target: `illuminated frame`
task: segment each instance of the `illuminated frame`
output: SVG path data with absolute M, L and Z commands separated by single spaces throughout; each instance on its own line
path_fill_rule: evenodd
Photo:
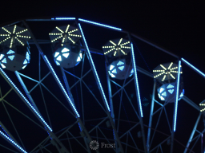
M 90 51 L 88 47 L 87 42 L 86 40 L 82 29 L 80 23 L 78 23 L 79 28 L 81 32 L 83 39 L 84 40 L 87 51 L 89 57 L 89 61 L 90 60 L 93 67 L 93 69 L 95 73 L 96 79 L 97 77 L 98 84 L 101 90 L 102 96 L 103 94 L 104 101 L 109 112 L 110 112 L 110 108 L 108 104 L 107 98 L 106 97 L 102 86 L 97 72 L 92 58 Z

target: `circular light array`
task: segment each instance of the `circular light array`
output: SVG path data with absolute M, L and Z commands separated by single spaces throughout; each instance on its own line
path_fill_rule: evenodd
M 175 88 L 174 84 L 175 86 L 175 83 L 171 83 L 169 84 L 165 84 L 161 86 L 158 90 L 158 96 L 161 101 L 165 101 L 170 98 L 170 100 L 172 96 L 175 97 L 176 95 Z M 184 93 L 184 89 L 179 91 L 181 91 L 178 101 L 179 100 L 183 97 Z
M 19 70 L 19 68 L 24 69 L 30 62 L 30 55 L 29 51 L 27 51 L 25 56 L 23 58 L 23 56 L 18 54 L 13 50 L 9 49 L 11 50 L 9 50 L 4 54 L 0 54 L 0 63 L 1 67 L 5 69 L 6 68 L 10 69 L 11 70 L 10 68 L 12 67 L 14 68 L 13 70 Z M 22 63 L 20 62 L 21 60 L 22 62 Z M 15 68 L 16 66 L 16 69 Z
M 71 53 L 70 49 L 69 49 L 65 47 L 63 49 L 59 49 L 61 50 L 54 53 L 54 57 L 56 65 L 60 66 L 61 64 L 64 60 L 69 58 L 70 54 L 77 54 L 72 52 Z M 79 63 L 82 59 L 82 52 L 80 52 L 76 60 L 77 61 L 73 61 L 76 63 L 75 66 L 79 64 Z M 68 59 L 71 60 L 75 60 L 73 59 Z
M 127 67 L 130 67 L 125 64 L 125 59 L 121 59 L 123 60 L 115 61 L 111 64 L 108 66 L 108 71 L 109 75 L 113 78 L 119 78 L 115 76 L 119 75 L 119 73 L 125 74 L 126 72 Z M 129 76 L 130 77 L 132 76 L 134 72 L 133 67 L 129 73 L 128 72 Z

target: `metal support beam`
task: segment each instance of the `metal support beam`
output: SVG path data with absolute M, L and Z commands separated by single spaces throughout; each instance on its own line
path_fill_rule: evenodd
M 82 130 L 85 130 L 86 131 L 85 127 L 83 126 L 82 125 L 80 121 L 81 121 L 80 116 L 74 105 L 74 104 L 68 95 L 62 84 L 59 79 L 55 72 L 46 56 L 44 55 L 41 48 L 33 34 L 30 28 L 26 22 L 24 20 L 23 22 L 24 24 L 27 28 L 30 33 L 31 36 L 33 40 L 34 41 L 37 48 L 42 57 L 49 69 L 53 76 L 60 88 L 67 101 L 70 105 L 76 117 L 79 122 L 79 123 L 81 126 Z
M 2 129 L 6 131 L 7 135 L 2 131 L 0 129 L 0 136 L 6 140 L 8 142 L 14 147 L 18 150 L 23 153 L 27 153 L 22 147 L 18 145 L 17 141 L 14 139 L 12 135 L 10 135 L 9 131 L 6 129 L 4 125 L 0 122 L 0 127 L 2 127 Z
M 205 78 L 205 74 L 194 66 L 187 61 L 183 58 L 181 58 L 184 63 L 186 64 L 195 71 Z
M 78 23 L 78 26 L 81 32 L 82 37 L 84 41 L 83 40 L 84 45 L 86 48 L 87 57 L 88 57 L 93 73 L 98 86 L 99 90 L 105 106 L 106 108 L 107 114 L 111 124 L 112 128 L 113 128 L 115 137 L 117 142 L 118 142 L 119 148 L 121 152 L 122 153 L 124 153 L 119 137 L 117 132 L 112 118 L 110 112 L 110 108 L 108 104 L 107 98 L 106 97 L 102 86 L 97 72 L 89 49 L 82 29 L 80 23 Z
M 176 84 L 177 83 L 175 87 L 176 95 L 176 97 L 174 107 L 173 122 L 173 124 L 171 136 L 171 146 L 170 153 L 173 153 L 174 143 L 174 133 L 176 130 L 176 124 L 177 114 L 178 106 L 179 92 L 180 80 L 181 64 L 181 60 L 179 60 L 178 63 L 178 69 L 177 80 Z
M 143 113 L 141 101 L 140 94 L 139 83 L 138 81 L 137 70 L 135 56 L 133 45 L 132 42 L 131 44 L 131 56 L 132 66 L 134 70 L 134 74 L 135 88 L 136 95 L 138 104 L 138 110 L 140 114 L 139 120 L 140 120 L 141 129 L 144 148 L 145 153 L 147 153 L 146 140 L 144 132 L 144 126 L 142 118 L 143 118 Z M 131 37 L 129 33 L 128 32 L 128 36 L 130 41 L 131 42 Z
M 131 35 L 139 40 L 141 40 L 141 41 L 150 45 L 153 47 L 157 48 L 155 49 L 159 49 L 159 50 L 164 52 L 176 58 L 180 58 L 178 56 L 174 54 L 169 51 L 166 50 L 161 47 L 159 47 L 159 46 L 155 44 L 150 42 L 151 41 L 145 40 L 145 39 L 134 34 L 131 34 Z
M 148 128 L 147 141 L 147 152 L 149 153 L 150 147 L 150 138 L 151 134 L 152 120 L 154 107 L 155 101 L 155 97 L 156 85 L 156 81 L 154 78 L 154 84 L 153 89 L 152 100 L 150 112 L 149 124 Z
M 184 153 L 186 153 L 188 150 L 190 143 L 191 143 L 196 130 L 200 119 L 201 117 L 201 113 L 200 113 L 197 119 L 191 134 L 186 146 L 186 149 L 185 147 Z
M 18 71 L 15 71 L 15 73 L 18 79 L 24 90 L 27 95 L 27 96 L 32 104 L 39 113 L 40 113 L 40 112 L 37 107 L 35 103 L 28 90 L 21 77 L 20 76 Z
M 187 97 L 184 95 L 182 98 L 182 99 L 194 108 L 199 111 L 200 111 L 200 107 Z

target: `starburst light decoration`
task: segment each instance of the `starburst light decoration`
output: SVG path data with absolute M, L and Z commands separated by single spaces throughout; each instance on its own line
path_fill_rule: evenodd
M 130 41 L 126 40 L 127 39 L 119 38 L 121 39 L 110 40 L 107 44 L 106 42 L 105 46 L 102 46 L 103 52 L 104 50 L 104 55 L 111 56 L 119 56 L 126 55 L 130 52 L 131 48 L 130 45 Z
M 73 44 L 74 44 L 82 37 L 80 33 L 79 29 L 69 25 L 69 24 L 66 26 L 62 26 L 60 27 L 56 26 L 56 28 L 50 33 L 49 34 L 50 38 L 52 43 L 54 43 L 58 40 L 62 41 L 61 42 L 61 46 L 63 46 L 63 44 L 71 42 Z
M 6 46 L 10 48 L 17 46 L 15 45 L 20 46 L 18 45 L 22 46 L 25 46 L 26 43 L 31 37 L 28 31 L 28 29 L 25 29 L 21 27 L 19 27 L 16 25 L 8 27 L 2 27 L 0 31 L 0 44 Z
M 156 67 L 153 71 L 154 77 L 155 78 L 162 82 L 166 81 L 167 80 L 175 80 L 177 76 L 178 70 L 178 65 L 173 63 L 173 62 L 169 63 L 161 64 L 160 65 Z M 180 72 L 182 75 L 182 68 Z

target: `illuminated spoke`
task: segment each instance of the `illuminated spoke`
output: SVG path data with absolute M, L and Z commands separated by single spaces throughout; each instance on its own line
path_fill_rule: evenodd
M 105 55 L 109 53 L 115 49 L 113 48 L 104 53 Z
M 120 49 L 123 54 L 126 55 L 128 55 L 121 49 Z
M 78 37 L 83 37 L 81 35 L 71 34 L 69 34 L 69 36 Z
M 178 73 L 178 71 L 169 71 L 173 73 Z
M 9 36 L 9 34 L 0 34 L 0 36 Z
M 16 27 L 18 26 L 14 25 L 13 34 L 15 33 L 16 29 Z
M 121 38 L 118 43 L 119 46 L 121 42 L 122 42 L 123 38 Z
M 165 70 L 153 70 L 153 72 L 165 72 Z
M 113 44 L 115 46 L 117 45 L 111 40 L 109 42 Z
M 3 26 L 2 28 L 3 30 L 10 34 L 11 34 L 11 32 L 5 28 Z
M 115 57 L 117 52 L 117 51 L 115 51 L 114 54 Z
M 121 45 L 121 46 L 126 45 L 130 43 L 130 41 L 128 41 L 122 44 Z
M 173 64 L 173 62 L 171 62 L 168 68 L 168 71 L 170 69 Z
M 175 79 L 175 77 L 170 73 L 169 73 L 172 78 Z
M 121 46 L 121 48 L 128 49 L 130 49 L 130 47 L 125 46 Z
M 75 40 L 74 42 L 69 36 L 68 39 L 74 44 L 75 44 Z
M 116 46 L 104 46 L 101 48 L 114 48 Z
M 16 37 L 15 38 L 20 44 L 24 46 L 24 43 L 21 41 Z
M 170 70 L 178 69 L 178 67 L 173 67 L 175 68 L 171 68 Z
M 76 31 L 78 31 L 78 29 L 74 29 L 74 30 L 68 32 L 68 34 L 72 33 Z
M 24 38 L 28 38 L 28 39 L 32 37 L 28 36 L 17 35 L 17 37 Z
M 13 38 L 11 38 L 10 47 L 11 48 L 12 48 L 13 42 Z
M 165 74 L 162 80 L 163 82 L 165 80 L 166 76 Z
M 28 29 L 25 29 L 21 31 L 16 33 L 16 35 L 20 34 L 24 32 L 28 31 Z
M 49 35 L 62 35 L 62 33 L 49 33 Z
M 69 24 L 66 29 L 65 33 L 67 33 L 70 26 Z
M 65 36 L 62 41 L 63 44 L 65 40 Z
M 50 41 L 52 42 L 57 41 L 55 40 L 59 39 L 63 37 L 62 35 Z
M 161 63 L 160 65 L 165 71 L 166 69 Z
M 4 42 L 9 39 L 11 38 L 9 37 L 6 38 L 0 42 L 0 44 Z
M 56 29 L 63 33 L 64 33 L 64 31 L 60 29 L 60 28 L 56 26 Z
M 162 75 L 163 74 L 165 73 L 163 72 L 159 73 L 159 74 L 154 76 L 154 78 L 156 78 Z

